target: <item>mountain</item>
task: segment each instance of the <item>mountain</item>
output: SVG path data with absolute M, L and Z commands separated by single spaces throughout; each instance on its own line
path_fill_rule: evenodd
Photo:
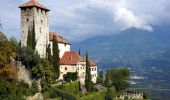
M 90 54 L 93 59 L 100 65 L 106 67 L 110 67 L 110 66 L 114 67 L 123 66 L 136 66 L 141 64 L 139 63 L 143 60 L 158 57 L 162 55 L 165 51 L 170 48 L 170 25 L 166 25 L 162 26 L 154 26 L 154 31 L 150 32 L 133 28 L 126 30 L 125 30 L 120 33 L 116 35 L 108 36 L 102 36 L 94 37 L 84 41 L 77 43 L 73 43 L 72 45 L 74 50 L 78 50 L 80 48 L 82 52 L 89 51 Z M 108 64 L 107 65 L 107 66 L 104 65 Z

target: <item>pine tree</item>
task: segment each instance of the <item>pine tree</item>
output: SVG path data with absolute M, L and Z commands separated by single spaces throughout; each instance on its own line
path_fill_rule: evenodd
M 90 63 L 88 55 L 88 51 L 86 54 L 86 73 L 85 82 L 85 86 L 88 92 L 92 92 L 93 90 L 93 86 L 94 88 L 93 82 L 90 80 L 92 79 L 91 76 Z
M 59 69 L 60 71 L 59 66 L 60 68 L 59 60 L 60 62 L 59 53 L 58 42 L 56 38 L 53 38 L 53 61 L 54 71 L 54 75 L 55 79 L 58 79 L 59 77 L 60 73 Z

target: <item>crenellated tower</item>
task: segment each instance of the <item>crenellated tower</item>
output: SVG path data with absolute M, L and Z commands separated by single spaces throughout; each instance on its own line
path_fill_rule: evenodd
M 23 4 L 20 6 L 19 7 L 21 10 L 21 46 L 27 46 L 27 41 L 28 33 L 30 33 L 29 30 L 33 30 L 35 33 L 36 46 L 35 47 L 36 53 L 37 51 L 41 58 L 45 58 L 46 54 L 46 48 L 49 42 L 49 21 L 48 17 L 49 9 L 44 6 L 36 1 L 37 0 L 32 0 L 28 2 Z

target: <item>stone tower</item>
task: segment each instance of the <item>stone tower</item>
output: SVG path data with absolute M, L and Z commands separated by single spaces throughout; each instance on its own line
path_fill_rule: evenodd
M 48 44 L 49 40 L 49 24 L 48 15 L 49 9 L 44 6 L 36 1 L 37 0 L 32 0 L 28 2 L 23 4 L 20 6 L 19 7 L 21 10 L 21 46 L 27 46 L 27 39 L 29 28 L 30 30 L 34 29 L 35 33 L 36 46 L 35 49 L 37 53 L 38 51 L 38 55 L 39 54 L 41 58 L 45 58 L 46 54 L 46 48 Z

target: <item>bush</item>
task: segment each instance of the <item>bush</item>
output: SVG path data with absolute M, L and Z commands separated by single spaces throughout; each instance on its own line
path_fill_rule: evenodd
M 20 57 L 19 55 L 19 60 L 21 60 L 24 65 L 25 65 L 27 69 L 32 69 L 32 68 L 40 63 L 40 57 L 34 53 L 35 52 L 31 49 L 26 47 L 24 47 L 20 48 L 19 52 L 20 51 L 19 53 Z
M 75 81 L 71 82 L 64 84 L 62 88 L 61 89 L 69 93 L 76 94 L 79 92 L 79 82 L 78 81 Z
M 54 98 L 58 97 L 58 95 L 55 91 L 54 88 L 51 88 L 49 89 L 45 92 L 43 94 L 44 98 Z
M 78 100 L 76 96 L 68 92 L 61 90 L 57 88 L 50 88 L 48 91 L 44 92 L 44 96 L 46 99 L 49 98 L 54 98 L 61 97 L 62 99 L 71 100 Z
M 30 95 L 34 95 L 37 91 L 38 93 L 38 85 L 36 81 L 34 81 L 33 80 L 32 85 L 30 89 Z
M 96 93 L 91 94 L 84 96 L 78 99 L 81 100 L 105 100 L 105 96 L 107 92 L 107 90 L 105 88 L 104 90 L 96 92 Z
M 115 88 L 108 88 L 107 91 L 105 98 L 105 100 L 114 100 L 115 90 Z
M 68 72 L 68 73 L 64 75 L 64 80 L 67 82 L 76 81 L 78 79 L 77 74 L 77 72 Z
M 0 78 L 0 96 L 1 100 L 24 100 L 24 96 L 27 96 L 28 94 L 28 84 L 23 81 L 19 82 L 14 80 L 8 79 L 1 77 Z
M 67 100 L 78 100 L 78 99 L 75 95 L 71 94 L 70 93 L 59 89 L 55 89 L 55 92 L 61 97 Z

